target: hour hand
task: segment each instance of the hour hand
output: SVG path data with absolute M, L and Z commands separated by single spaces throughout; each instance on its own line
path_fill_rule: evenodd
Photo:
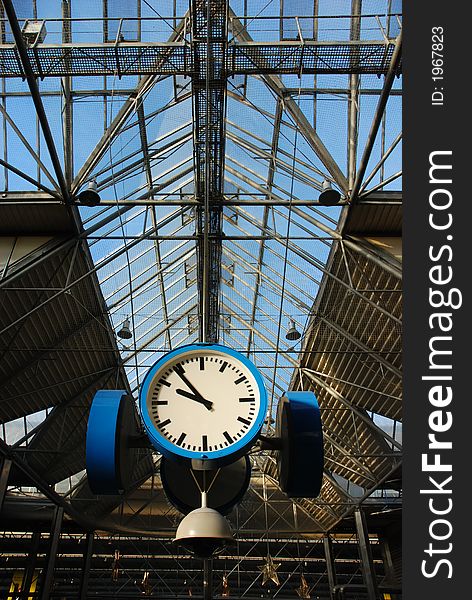
M 211 402 L 203 398 L 203 397 L 200 393 L 186 376 L 183 370 L 179 364 L 173 369 L 177 374 L 192 392 L 194 397 L 191 399 L 200 399 L 201 403 L 206 405 L 206 407 L 210 410 L 212 406 Z
M 180 389 L 176 389 L 176 393 L 180 395 L 195 401 L 204 405 L 208 410 L 212 410 L 213 404 L 212 402 L 204 398 L 199 394 L 198 395 L 179 388 Z

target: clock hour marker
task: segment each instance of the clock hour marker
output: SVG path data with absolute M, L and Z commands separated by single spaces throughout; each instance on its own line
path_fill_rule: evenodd
M 161 378 L 158 382 L 159 384 L 164 385 L 168 387 L 172 386 L 170 385 L 172 384 L 163 378 Z
M 200 369 L 200 370 L 204 370 L 205 368 L 204 361 L 204 357 L 200 357 L 199 361 Z
M 246 375 L 245 377 L 244 375 L 242 376 L 233 382 L 237 385 L 244 381 L 247 381 Z
M 250 425 L 250 421 L 249 420 L 242 417 L 239 417 L 236 419 L 246 425 Z
M 174 366 L 174 370 L 177 374 L 181 374 L 185 372 L 185 371 L 184 367 L 180 364 L 178 364 Z
M 208 444 L 207 437 L 208 436 L 204 435 L 202 437 L 202 443 L 203 451 L 207 451 L 208 449 Z
M 224 361 L 221 366 L 219 370 L 220 372 L 224 372 L 224 371 L 228 365 L 227 361 Z
M 223 434 L 226 439 L 229 443 L 232 443 L 233 441 L 233 439 L 226 430 L 225 432 L 224 430 Z
M 168 401 L 166 400 L 152 400 L 151 404 L 154 406 L 155 405 L 168 405 Z
M 171 423 L 171 419 L 165 419 L 167 420 L 157 423 L 157 424 L 159 428 L 163 428 L 164 427 L 170 423 Z
M 240 399 L 239 397 L 239 402 L 248 402 L 252 403 L 255 402 L 255 398 L 253 397 L 241 397 Z
M 187 434 L 184 432 L 182 432 L 176 443 L 177 445 L 181 445 Z

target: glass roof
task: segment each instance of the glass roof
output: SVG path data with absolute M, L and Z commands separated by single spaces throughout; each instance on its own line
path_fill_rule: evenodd
M 384 89 L 395 41 L 401 30 L 401 4 L 393 0 L 297 0 L 230 0 L 225 94 L 216 115 L 220 114 L 218 144 L 225 149 L 223 158 L 208 157 L 210 168 L 221 169 L 221 224 L 218 232 L 217 341 L 245 353 L 263 373 L 274 416 L 278 398 L 288 389 L 299 364 L 304 339 L 333 245 L 339 241 L 339 221 L 351 203 L 372 193 L 401 190 L 401 79 L 396 72 L 387 94 Z M 189 0 L 69 2 L 70 15 L 60 1 L 13 1 L 21 28 L 27 19 L 43 25 L 42 37 L 29 46 L 34 68 L 41 71 L 36 81 L 61 169 L 73 200 L 95 180 L 101 200 L 98 207 L 77 206 L 114 332 L 129 318 L 133 338 L 117 340 L 130 388 L 135 395 L 147 370 L 164 353 L 183 344 L 202 341 L 202 233 L 197 222 L 205 201 L 198 188 L 195 122 L 198 117 L 195 71 L 184 62 L 196 38 L 189 25 Z M 41 192 L 57 196 L 61 191 L 57 169 L 26 80 L 14 75 L 4 54 L 0 66 L 2 72 L 0 156 L 0 187 L 6 192 Z M 352 68 L 331 66 L 323 56 L 312 69 L 310 51 L 336 46 L 334 61 L 341 64 L 347 51 Z M 318 200 L 325 180 L 341 193 L 338 206 L 321 206 Z M 161 57 L 157 74 L 149 73 L 145 57 L 157 47 L 167 54 L 165 72 Z M 47 50 L 78 46 L 80 57 L 48 58 Z M 12 44 L 12 32 L 3 14 L 2 43 Z M 292 322 L 302 336 L 297 340 L 285 339 Z M 266 65 L 275 60 L 263 43 L 279 54 L 274 68 Z M 95 49 L 105 46 L 107 59 Z

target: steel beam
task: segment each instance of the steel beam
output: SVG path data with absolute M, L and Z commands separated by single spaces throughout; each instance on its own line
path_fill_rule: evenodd
M 394 80 L 397 75 L 398 66 L 401 60 L 402 40 L 402 33 L 401 30 L 395 44 L 395 49 L 393 54 L 391 60 L 387 74 L 386 74 L 381 96 L 380 96 L 372 124 L 368 136 L 366 144 L 359 166 L 355 181 L 349 195 L 350 201 L 355 202 L 359 193 L 378 131 Z
M 51 596 L 52 587 L 55 563 L 58 551 L 58 546 L 61 529 L 64 510 L 63 506 L 56 506 L 50 534 L 50 540 L 48 550 L 46 557 L 47 562 L 45 571 L 43 572 L 43 576 L 41 588 L 41 600 L 49 600 Z
M 57 152 L 55 144 L 39 91 L 35 75 L 33 71 L 25 43 L 20 28 L 12 0 L 3 0 L 4 8 L 8 18 L 18 53 L 40 124 L 42 131 L 64 202 L 70 203 L 70 193 L 62 169 Z
M 213 561 L 210 557 L 206 559 L 203 559 L 203 600 L 212 600 L 213 594 L 212 586 L 213 572 Z
M 352 188 L 355 178 L 357 153 L 358 131 L 359 95 L 359 88 L 360 78 L 358 72 L 354 72 L 349 77 L 348 114 L 348 147 L 347 151 L 348 177 L 349 188 Z M 361 24 L 360 18 L 362 7 L 362 0 L 352 0 L 351 5 L 351 26 L 350 37 L 351 41 L 359 41 L 360 36 Z M 358 51 L 354 50 L 351 59 L 355 71 L 359 60 L 359 55 Z
M 32 533 L 31 540 L 31 544 L 29 548 L 28 556 L 25 569 L 22 585 L 22 591 L 20 595 L 21 600 L 28 600 L 30 597 L 30 590 L 34 575 L 38 551 L 41 538 L 41 534 L 38 530 Z
M 87 598 L 88 586 L 90 573 L 91 563 L 93 552 L 94 532 L 88 532 L 86 536 L 86 547 L 83 554 L 83 564 L 81 574 L 79 593 L 79 600 L 86 600 Z
M 5 456 L 4 456 L 1 469 L 0 476 L 0 512 L 1 512 L 3 505 L 8 485 L 8 481 L 11 468 L 12 464 L 11 460 Z
M 226 54 L 228 41 L 227 22 L 228 0 L 191 0 L 192 42 L 193 57 L 195 70 L 192 79 L 194 126 L 194 154 L 196 198 L 198 202 L 196 210 L 197 258 L 199 301 L 200 306 L 199 313 L 200 342 L 218 342 L 219 322 L 220 317 L 218 304 L 221 275 L 222 221 L 222 210 L 225 152 L 225 128 L 227 76 L 225 72 Z
M 62 102 L 62 118 L 63 140 L 64 164 L 64 172 L 65 180 L 69 190 L 71 186 L 73 177 L 73 105 L 73 101 L 71 93 L 71 77 L 65 75 L 62 79 L 62 92 L 61 96 Z M 70 43 L 72 39 L 70 16 L 71 9 L 69 0 L 62 0 L 62 15 L 63 19 L 62 26 L 62 43 Z
M 308 369 L 302 368 L 304 372 L 313 383 L 318 385 L 334 398 L 347 407 L 354 414 L 363 421 L 366 425 L 399 450 L 402 450 L 402 444 L 401 444 L 387 433 L 376 425 L 368 416 L 367 414 L 354 405 L 337 391 L 319 377 L 314 374 Z
M 331 537 L 328 535 L 323 538 L 325 558 L 328 578 L 329 588 L 330 600 L 335 600 L 335 595 L 334 588 L 337 584 L 336 577 L 336 572 L 335 561 L 333 553 L 332 542 Z
M 343 240 L 344 244 L 357 253 L 360 254 L 397 278 L 401 278 L 402 275 L 401 268 L 395 266 L 380 256 L 371 251 L 354 239 L 348 237 L 344 237 L 337 231 L 327 226 L 322 222 L 315 218 L 310 214 L 301 210 L 295 206 L 291 207 L 292 212 L 303 218 L 311 224 L 323 231 L 336 240 Z M 226 168 L 228 172 L 234 175 L 249 185 L 261 192 L 264 188 L 259 184 L 247 176 L 237 171 L 228 165 Z M 273 193 L 271 197 L 276 197 Z M 351 288 L 354 293 L 355 289 Z
M 367 525 L 364 512 L 361 508 L 356 508 L 354 512 L 354 517 L 357 533 L 359 552 L 360 555 L 363 579 L 367 589 L 368 600 L 379 600 L 379 593 L 376 575 L 371 552 L 369 537 L 367 529 Z
M 286 88 L 279 77 L 275 75 L 266 74 L 261 77 L 270 89 L 279 97 L 283 100 L 285 109 L 292 118 L 303 136 L 327 169 L 336 183 L 345 194 L 348 192 L 348 182 L 338 165 L 294 99 L 286 93 Z M 235 14 L 230 11 L 231 17 L 238 30 L 234 35 L 244 43 L 249 43 L 253 41 L 250 35 L 237 18 Z
M 156 80 L 156 74 L 148 74 L 141 79 L 135 91 L 127 99 L 81 168 L 72 182 L 72 192 L 74 195 L 87 180 L 90 174 L 103 156 L 109 146 L 117 135 L 122 126 L 153 86 Z M 187 16 L 186 14 L 170 37 L 169 42 L 174 42 L 182 37 L 185 27 L 185 23 Z

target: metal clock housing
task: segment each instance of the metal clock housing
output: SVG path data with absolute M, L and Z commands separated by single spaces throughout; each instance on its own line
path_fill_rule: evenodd
M 140 391 L 140 410 L 147 433 L 156 449 L 169 458 L 178 458 L 199 461 L 210 461 L 213 465 L 227 464 L 241 456 L 254 442 L 261 430 L 267 410 L 267 396 L 261 375 L 251 361 L 238 352 L 218 344 L 194 344 L 181 347 L 169 353 L 156 362 L 147 373 Z

